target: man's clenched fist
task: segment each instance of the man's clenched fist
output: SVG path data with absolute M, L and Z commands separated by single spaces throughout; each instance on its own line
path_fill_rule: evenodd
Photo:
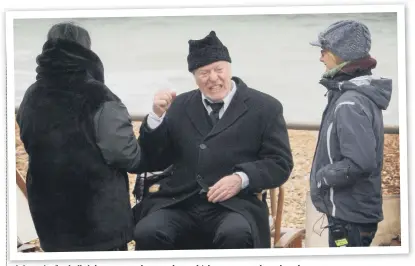
M 161 117 L 168 109 L 175 98 L 177 93 L 171 90 L 161 90 L 156 93 L 154 97 L 153 104 L 153 111 L 157 116 Z

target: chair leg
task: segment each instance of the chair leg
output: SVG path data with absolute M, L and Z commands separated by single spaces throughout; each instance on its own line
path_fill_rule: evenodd
M 289 248 L 302 248 L 302 238 L 300 237 L 298 237 L 292 241 L 289 246 Z

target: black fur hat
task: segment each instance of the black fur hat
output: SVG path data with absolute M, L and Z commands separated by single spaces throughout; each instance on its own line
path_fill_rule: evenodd
M 216 35 L 215 31 L 211 31 L 205 38 L 198 40 L 189 40 L 189 54 L 187 58 L 188 64 L 188 68 L 189 72 L 193 72 L 194 70 L 201 67 L 212 63 L 218 61 L 226 61 L 231 63 L 231 59 L 227 47 L 223 45 Z

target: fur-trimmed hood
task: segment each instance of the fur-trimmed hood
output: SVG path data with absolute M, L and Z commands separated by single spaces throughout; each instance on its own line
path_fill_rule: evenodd
M 44 79 L 49 80 L 64 79 L 69 81 L 73 79 L 87 79 L 91 78 L 104 83 L 104 68 L 100 59 L 93 51 L 82 46 L 74 42 L 65 40 L 58 39 L 56 40 L 47 40 L 43 46 L 41 54 L 37 56 L 36 61 L 38 65 L 36 69 L 37 75 L 36 80 Z

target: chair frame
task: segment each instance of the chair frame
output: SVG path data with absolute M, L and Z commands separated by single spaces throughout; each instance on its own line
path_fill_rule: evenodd
M 270 225 L 270 227 L 272 242 L 271 246 L 274 248 L 301 248 L 303 247 L 302 243 L 305 236 L 305 229 L 288 228 L 282 227 L 281 228 L 284 203 L 284 198 L 285 194 L 284 187 L 280 186 L 281 187 L 265 190 L 258 194 L 258 198 L 262 201 L 263 194 L 269 191 L 270 196 L 270 200 L 271 206 L 270 205 L 272 222 Z

